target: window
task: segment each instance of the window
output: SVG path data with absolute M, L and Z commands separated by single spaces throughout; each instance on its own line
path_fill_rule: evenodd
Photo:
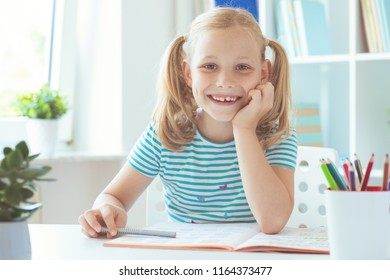
M 50 82 L 49 80 L 50 66 L 51 36 L 53 17 L 53 5 L 56 0 L 15 0 L 11 1 L 7 0 L 0 0 L 0 37 L 1 41 L 0 48 L 0 116 L 15 116 L 16 114 L 13 108 L 13 103 L 18 93 L 31 91 L 39 88 L 42 84 Z

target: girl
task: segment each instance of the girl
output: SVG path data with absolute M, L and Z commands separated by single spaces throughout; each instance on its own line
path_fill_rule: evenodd
M 164 198 L 170 219 L 189 223 L 222 222 L 257 222 L 264 233 L 277 233 L 286 225 L 293 207 L 293 187 L 297 148 L 295 132 L 290 130 L 289 121 L 291 99 L 290 95 L 288 62 L 283 48 L 276 42 L 264 38 L 258 24 L 249 13 L 241 9 L 217 8 L 199 16 L 194 20 L 189 34 L 175 39 L 167 49 L 159 81 L 159 98 L 152 120 L 130 153 L 128 161 L 96 200 L 92 208 L 79 217 L 82 230 L 87 236 L 96 237 L 103 226 L 107 226 L 111 236 L 116 236 L 118 227 L 126 226 L 126 213 L 156 175 L 160 175 L 164 188 Z M 274 53 L 274 64 L 265 58 L 265 47 L 271 47 Z

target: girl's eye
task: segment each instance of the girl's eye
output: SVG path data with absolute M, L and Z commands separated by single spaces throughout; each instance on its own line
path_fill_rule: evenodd
M 204 66 L 203 64 L 203 68 L 206 70 L 214 70 L 218 67 L 214 64 L 205 64 Z
M 247 65 L 243 65 L 241 64 L 236 66 L 237 70 L 241 71 L 245 71 L 250 69 L 251 68 Z

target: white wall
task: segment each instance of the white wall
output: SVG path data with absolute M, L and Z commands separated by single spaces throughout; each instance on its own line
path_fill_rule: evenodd
M 175 35 L 175 1 L 171 0 L 157 1 L 153 0 L 133 1 L 122 0 L 122 7 L 122 105 L 122 145 L 124 152 L 129 151 L 150 120 L 155 102 L 156 94 L 155 88 L 161 58 L 166 48 Z
M 53 182 L 41 182 L 38 187 L 40 200 L 44 206 L 39 213 L 34 214 L 31 222 L 37 222 L 53 224 L 77 224 L 79 215 L 91 207 L 96 197 L 111 180 L 115 175 L 123 163 L 123 157 L 78 157 L 70 157 L 53 159 L 39 160 L 34 161 L 34 164 L 45 165 L 49 165 L 53 169 L 44 177 L 57 179 Z

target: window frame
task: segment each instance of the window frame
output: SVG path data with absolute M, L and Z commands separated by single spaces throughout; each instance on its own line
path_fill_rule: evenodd
M 49 65 L 47 65 L 47 81 L 51 87 L 60 89 L 62 94 L 66 97 L 70 105 L 70 109 L 66 115 L 60 119 L 59 140 L 58 150 L 66 150 L 71 148 L 72 138 L 72 127 L 73 115 L 72 111 L 73 99 L 73 93 L 75 86 L 75 80 L 74 76 L 75 66 L 74 60 L 76 49 L 76 24 L 73 19 L 77 17 L 77 0 L 52 0 L 52 15 L 50 36 Z M 7 132 L 2 134 L 0 142 L 0 148 L 10 145 L 12 146 L 23 139 L 27 139 L 26 126 L 27 118 L 20 116 L 11 116 L 13 117 L 0 116 L 0 131 Z

